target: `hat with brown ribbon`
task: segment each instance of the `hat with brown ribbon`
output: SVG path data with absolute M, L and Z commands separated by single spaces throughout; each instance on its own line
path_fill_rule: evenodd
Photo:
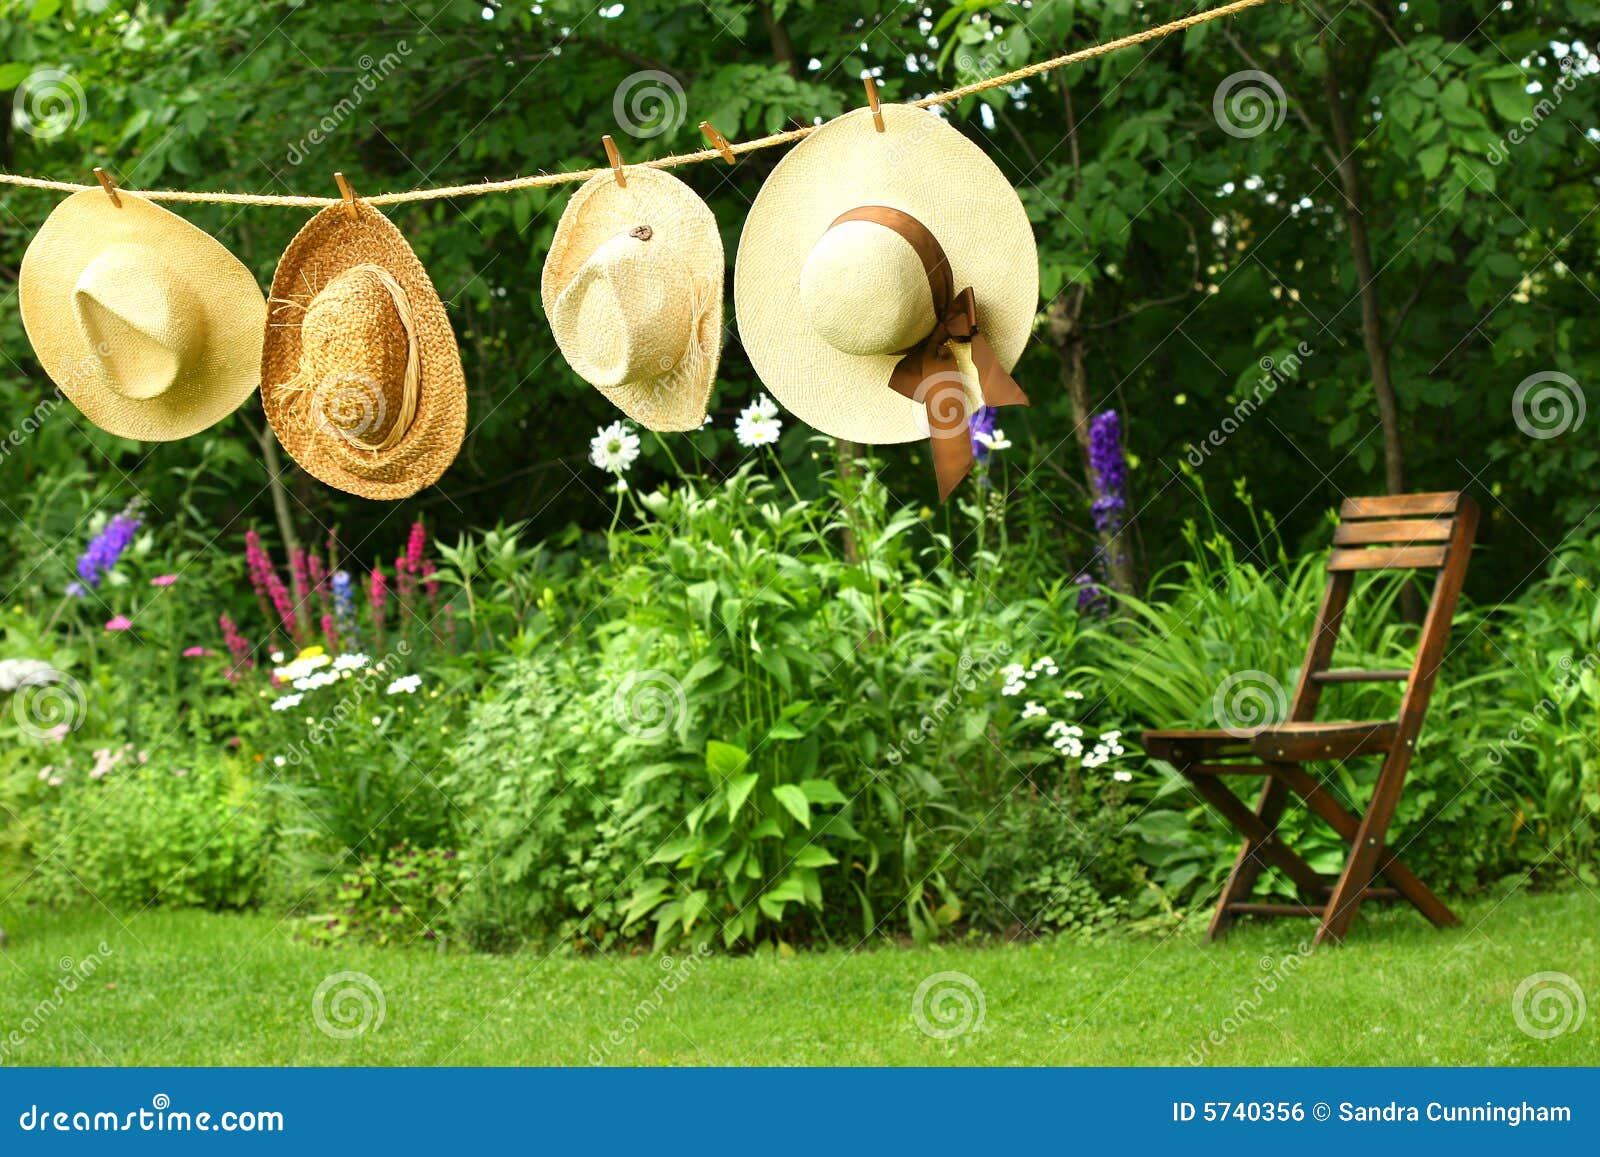
M 969 419 L 979 405 L 1027 405 L 1027 397 L 1010 376 L 1032 326 L 1038 295 L 1036 246 L 1024 209 L 1005 177 L 980 149 L 936 115 L 911 106 L 883 105 L 884 132 L 877 131 L 869 109 L 856 110 L 820 127 L 779 163 L 753 203 L 744 228 L 735 271 L 735 304 L 741 339 L 760 377 L 778 401 L 803 421 L 835 437 L 876 444 L 930 439 L 941 499 L 946 498 L 972 467 Z
M 263 408 L 281 445 L 307 472 L 337 489 L 372 499 L 404 499 L 436 481 L 455 459 L 466 430 L 465 377 L 446 311 L 421 263 L 396 227 L 372 206 L 355 202 L 326 208 L 308 222 L 285 250 L 274 276 L 260 382 Z
M 179 439 L 203 431 L 237 409 L 257 388 L 266 304 L 253 274 L 219 242 L 178 216 L 124 189 L 114 199 L 99 189 L 75 193 L 56 207 L 25 251 L 18 280 L 21 318 L 43 368 L 64 394 L 95 424 L 121 437 L 155 441 Z

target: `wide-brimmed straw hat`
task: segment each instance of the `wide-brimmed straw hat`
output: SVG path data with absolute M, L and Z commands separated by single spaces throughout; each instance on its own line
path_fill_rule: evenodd
M 264 411 L 284 449 L 310 474 L 331 486 L 369 499 L 396 499 L 409 496 L 438 480 L 454 459 L 465 435 L 467 402 L 463 369 L 446 311 L 423 267 L 397 228 L 372 206 L 354 201 L 354 214 L 344 203 L 321 211 L 304 226 L 282 255 L 273 280 L 260 380 Z
M 267 307 L 253 275 L 216 240 L 178 216 L 127 191 L 117 190 L 117 201 L 98 189 L 75 193 L 57 205 L 27 248 L 19 275 L 20 310 L 26 331 L 44 371 L 91 422 L 118 436 L 153 441 L 180 439 L 205 429 L 237 409 L 255 391 Z
M 658 169 L 630 167 L 622 170 L 625 186 L 611 173 L 590 179 L 572 196 L 559 222 L 542 274 L 542 300 L 558 346 L 573 369 L 629 417 L 658 432 L 694 430 L 703 424 L 721 350 L 724 255 L 716 220 L 708 206 L 680 180 Z
M 780 403 L 803 421 L 832 436 L 865 443 L 895 443 L 930 438 L 941 495 L 945 498 L 973 463 L 967 420 L 978 405 L 1027 404 L 1027 398 L 1009 375 L 1029 336 L 1039 296 L 1036 247 L 1024 208 L 1004 175 L 976 145 L 933 113 L 904 105 L 883 105 L 884 131 L 877 131 L 871 109 L 858 109 L 820 127 L 785 157 L 764 184 L 747 216 L 735 268 L 735 307 L 741 339 L 761 380 Z

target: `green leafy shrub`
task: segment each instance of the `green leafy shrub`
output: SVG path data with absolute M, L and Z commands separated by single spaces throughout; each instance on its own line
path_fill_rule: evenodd
M 364 855 L 358 868 L 341 876 L 328 913 L 305 917 L 302 934 L 313 943 L 327 945 L 350 939 L 381 945 L 442 945 L 451 928 L 450 917 L 454 902 L 471 874 L 464 860 L 454 850 L 437 848 L 418 849 L 402 842 L 383 855 Z
M 90 897 L 112 908 L 135 909 L 154 904 L 231 908 L 248 906 L 257 898 L 267 863 L 268 835 L 254 780 L 237 762 L 206 759 L 180 766 L 165 758 L 146 757 L 129 746 L 117 750 L 97 749 L 88 757 L 61 752 L 39 770 L 49 795 L 40 801 L 34 839 L 41 895 L 60 902 Z

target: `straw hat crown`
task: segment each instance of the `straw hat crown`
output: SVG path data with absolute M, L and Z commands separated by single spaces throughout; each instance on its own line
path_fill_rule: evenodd
M 438 480 L 454 459 L 466 431 L 466 393 L 459 355 L 445 309 L 419 261 L 394 225 L 373 207 L 357 203 L 353 219 L 345 205 L 330 207 L 311 219 L 286 249 L 273 280 L 271 324 L 262 357 L 261 387 L 264 410 L 280 442 L 302 467 L 325 483 L 376 500 L 406 497 Z
M 560 219 L 542 275 L 541 296 L 558 346 L 574 371 L 634 420 L 654 430 L 694 430 L 703 424 L 721 350 L 724 257 L 719 230 L 709 207 L 681 181 L 660 169 L 626 168 L 625 186 L 610 173 L 589 180 L 573 195 Z
M 197 433 L 234 411 L 255 389 L 267 305 L 251 273 L 218 242 L 177 216 L 122 189 L 114 202 L 100 189 L 75 193 L 57 206 L 26 251 L 19 281 L 23 323 L 43 367 L 60 389 L 92 422 L 119 436 L 147 440 L 172 440 Z

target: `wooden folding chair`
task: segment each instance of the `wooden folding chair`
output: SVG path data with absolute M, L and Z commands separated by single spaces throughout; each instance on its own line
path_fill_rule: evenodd
M 1364 900 L 1407 899 L 1438 927 L 1458 923 L 1448 907 L 1384 845 L 1443 656 L 1476 530 L 1479 512 L 1469 496 L 1452 492 L 1346 499 L 1328 565 L 1328 582 L 1286 721 L 1248 730 L 1160 730 L 1144 732 L 1140 740 L 1147 753 L 1174 766 L 1245 838 L 1209 926 L 1209 937 L 1222 935 L 1237 916 L 1312 916 L 1320 921 L 1314 944 L 1343 939 Z M 1438 569 L 1414 662 L 1409 670 L 1337 670 L 1329 667 L 1356 571 L 1393 569 Z M 1338 876 L 1322 875 L 1282 841 L 1277 829 L 1292 792 L 1351 845 L 1347 861 Z M 1405 681 L 1397 721 L 1314 722 L 1322 687 L 1332 683 Z M 1364 815 L 1347 810 L 1304 765 L 1324 761 L 1337 762 L 1364 755 L 1382 755 L 1383 762 Z M 1300 892 L 1301 903 L 1255 903 L 1249 898 L 1265 865 L 1279 868 Z M 1253 811 L 1220 777 L 1259 774 L 1266 777 Z M 1383 875 L 1390 887 L 1372 887 L 1375 875 Z

